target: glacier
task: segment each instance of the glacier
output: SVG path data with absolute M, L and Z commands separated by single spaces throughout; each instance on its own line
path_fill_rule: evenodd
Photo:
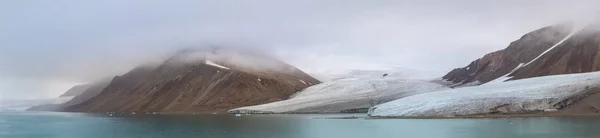
M 600 88 L 600 72 L 547 76 L 516 80 L 499 83 L 494 83 L 473 87 L 468 87 L 452 89 L 420 94 L 406 97 L 372 107 L 368 110 L 368 115 L 374 117 L 449 117 L 480 114 L 501 113 L 505 114 L 535 112 L 556 111 L 574 102 L 577 102 L 577 98 L 595 92 L 592 90 Z
M 410 74 L 420 74 L 397 70 L 371 71 L 360 71 L 356 70 L 348 72 L 346 76 L 340 76 L 333 80 L 312 86 L 301 91 L 291 96 L 290 99 L 276 102 L 253 106 L 245 107 L 229 110 L 230 113 L 329 113 L 352 112 L 362 109 L 366 110 L 368 108 L 386 102 L 407 96 L 439 90 L 450 89 L 446 86 L 427 80 L 413 79 L 419 77 Z M 384 74 L 389 74 L 386 76 L 381 76 Z

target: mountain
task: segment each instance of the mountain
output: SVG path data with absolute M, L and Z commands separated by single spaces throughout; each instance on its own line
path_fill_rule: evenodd
M 505 75 L 513 70 L 520 64 L 529 62 L 567 36 L 571 27 L 568 25 L 557 25 L 555 26 L 551 26 L 539 29 L 529 33 L 523 36 L 519 39 L 511 43 L 507 48 L 487 54 L 481 58 L 474 61 L 465 67 L 455 69 L 446 74 L 442 79 L 461 85 L 471 83 L 477 83 L 479 84 L 488 82 Z
M 82 103 L 70 106 L 64 111 L 83 112 L 202 112 L 206 113 L 223 112 L 238 107 L 254 105 L 283 100 L 300 90 L 321 82 L 296 68 L 273 58 L 257 53 L 216 48 L 208 50 L 195 50 L 191 49 L 180 51 L 159 65 L 138 67 L 123 75 L 114 77 L 112 81 L 96 96 Z
M 476 115 L 481 116 L 498 115 L 531 114 L 545 115 L 550 114 L 600 114 L 599 102 L 600 98 L 600 67 L 600 26 L 596 24 L 579 28 L 562 25 L 553 26 L 540 29 L 526 35 L 514 42 L 506 49 L 491 53 L 473 62 L 468 67 L 456 69 L 447 74 L 443 79 L 463 85 L 467 83 L 478 81 L 486 84 L 476 86 L 446 90 L 406 97 L 373 107 L 369 112 L 370 116 L 401 117 L 439 117 Z M 508 60 L 507 56 L 522 57 L 517 60 Z M 545 44 L 548 40 L 555 41 L 555 44 Z M 533 55 L 522 56 L 528 53 L 537 53 Z M 511 46 L 517 51 L 510 52 Z M 554 36 L 563 36 L 558 38 Z M 569 28 L 568 32 L 565 28 Z
M 564 74 L 580 73 L 600 71 L 600 26 L 596 25 L 591 25 L 579 30 L 575 29 L 569 36 L 564 38 L 561 43 L 559 43 L 553 48 L 542 54 L 537 58 L 523 65 L 510 74 L 511 80 L 534 77 L 551 75 Z
M 331 81 L 326 82 L 312 86 L 294 95 L 290 99 L 271 103 L 234 109 L 228 111 L 231 113 L 330 113 L 353 112 L 365 112 L 370 107 L 400 98 L 412 95 L 440 90 L 449 89 L 443 85 L 424 79 L 416 79 L 419 78 L 430 78 L 430 76 L 413 70 L 357 70 L 351 71 L 342 76 L 337 77 Z

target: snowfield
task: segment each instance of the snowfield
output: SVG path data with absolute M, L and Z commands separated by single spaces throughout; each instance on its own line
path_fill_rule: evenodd
M 589 93 L 589 89 L 596 88 L 600 88 L 600 72 L 548 76 L 517 80 L 500 83 L 493 83 L 479 86 L 445 90 L 434 92 L 415 95 L 406 97 L 376 106 L 369 109 L 369 116 L 378 117 L 448 117 L 466 115 L 493 113 L 521 113 L 539 111 L 555 111 L 574 101 L 578 96 L 582 96 Z
M 338 78 L 331 81 L 312 86 L 290 97 L 290 99 L 261 105 L 245 107 L 230 110 L 229 113 L 333 113 L 346 112 L 352 110 L 366 109 L 375 105 L 411 95 L 445 89 L 450 89 L 442 85 L 425 80 L 406 79 L 407 75 L 406 73 L 390 71 L 352 71 L 350 76 Z M 385 78 L 382 74 L 388 74 Z

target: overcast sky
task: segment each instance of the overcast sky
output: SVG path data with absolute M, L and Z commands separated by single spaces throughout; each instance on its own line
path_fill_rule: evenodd
M 565 0 L 503 0 L 499 1 L 465 0 L 314 0 L 224 0 L 104 0 L 92 1 L 70 0 L 14 0 L 0 2 L 0 99 L 21 99 L 55 97 L 62 93 L 75 84 L 122 73 L 142 62 L 160 59 L 162 55 L 184 47 L 200 47 L 210 45 L 239 46 L 265 51 L 309 73 L 326 73 L 349 69 L 368 69 L 386 66 L 392 66 L 444 73 L 454 68 L 463 66 L 489 52 L 501 49 L 527 32 L 546 26 L 566 21 L 597 17 L 599 1 L 593 0 L 581 1 Z

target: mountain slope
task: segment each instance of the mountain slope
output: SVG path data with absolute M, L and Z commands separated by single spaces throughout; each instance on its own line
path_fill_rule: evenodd
M 573 31 L 573 35 L 557 46 L 530 63 L 521 67 L 511 74 L 508 75 L 512 77 L 511 80 L 541 76 L 562 74 L 581 73 L 587 72 L 600 71 L 600 30 L 598 30 L 598 26 L 588 26 L 580 30 Z
M 388 71 L 353 71 L 347 74 L 349 76 L 340 77 L 331 81 L 312 86 L 296 94 L 291 98 L 287 100 L 260 105 L 239 108 L 228 111 L 234 113 L 329 113 L 352 112 L 364 112 L 366 109 L 375 105 L 411 95 L 439 90 L 448 89 L 448 87 L 425 80 L 410 79 L 414 77 L 408 72 L 390 70 Z M 388 74 L 385 76 L 382 74 Z
M 444 76 L 443 77 L 444 80 L 450 81 L 459 84 L 457 85 L 476 82 L 485 83 L 505 75 L 513 70 L 520 64 L 529 62 L 564 38 L 569 34 L 571 27 L 567 25 L 557 25 L 536 30 L 521 37 L 520 39 L 513 42 L 505 49 L 497 51 L 487 54 L 483 57 L 472 62 L 467 66 L 462 68 L 458 68 L 451 71 Z
M 320 82 L 303 72 L 289 65 L 269 57 L 248 53 L 218 49 L 214 49 L 210 51 L 203 51 L 189 50 L 178 52 L 172 57 L 156 67 L 143 67 L 137 68 L 121 76 L 115 77 L 112 81 L 100 94 L 85 102 L 69 107 L 65 111 L 92 112 L 106 112 L 110 111 L 119 112 L 131 111 L 164 112 L 222 112 L 233 108 L 260 104 L 287 99 L 291 95 L 300 90 Z

